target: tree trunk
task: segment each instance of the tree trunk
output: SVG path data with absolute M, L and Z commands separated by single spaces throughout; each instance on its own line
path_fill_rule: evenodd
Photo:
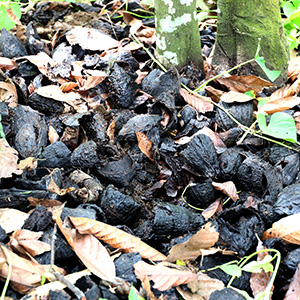
M 156 51 L 158 60 L 167 68 L 174 66 L 179 69 L 187 63 L 191 61 L 199 67 L 203 72 L 203 62 L 202 57 L 200 37 L 198 25 L 196 18 L 196 0 L 155 0 L 156 32 Z
M 287 71 L 289 56 L 289 51 L 286 36 L 282 24 L 280 12 L 279 0 L 218 0 L 218 11 L 219 9 L 218 21 L 217 36 L 213 61 L 214 66 L 221 71 L 227 70 L 241 63 L 253 58 L 255 56 L 258 44 L 258 39 L 261 38 L 261 50 L 259 54 L 264 57 L 268 69 L 281 71 L 281 75 L 275 82 L 276 85 L 281 85 L 287 80 Z M 239 74 L 252 74 L 260 76 L 267 79 L 265 74 L 256 62 L 245 65 Z

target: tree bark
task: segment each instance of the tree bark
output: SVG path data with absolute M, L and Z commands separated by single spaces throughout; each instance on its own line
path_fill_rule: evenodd
M 287 72 L 289 56 L 289 51 L 286 36 L 282 24 L 280 13 L 279 0 L 218 0 L 218 21 L 217 36 L 213 61 L 213 65 L 221 71 L 227 70 L 241 63 L 253 58 L 255 56 L 258 44 L 258 39 L 261 38 L 261 47 L 260 56 L 263 56 L 269 69 L 281 71 L 281 75 L 275 82 L 276 85 L 282 85 L 287 79 Z M 252 74 L 260 76 L 267 79 L 265 74 L 256 62 L 244 66 L 239 74 Z
M 198 24 L 196 18 L 196 0 L 154 0 L 155 7 L 156 25 L 156 54 L 159 61 L 167 68 L 174 66 L 179 69 L 190 61 L 191 61 L 195 64 L 203 71 L 203 62 L 202 57 L 200 37 Z

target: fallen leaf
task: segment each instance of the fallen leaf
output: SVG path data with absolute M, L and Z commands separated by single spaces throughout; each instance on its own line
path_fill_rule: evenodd
M 106 131 L 107 136 L 109 137 L 109 141 L 112 143 L 114 143 L 115 133 L 115 118 L 113 118 Z
M 58 206 L 62 205 L 63 203 L 57 200 L 51 199 L 39 199 L 32 197 L 28 197 L 27 199 L 29 202 L 31 206 L 35 206 L 40 205 L 47 207 Z
M 71 45 L 78 44 L 80 45 L 82 49 L 87 50 L 98 51 L 102 51 L 118 47 L 120 44 L 120 42 L 112 38 L 99 30 L 93 28 L 77 26 L 72 29 L 66 33 L 66 39 Z
M 241 103 L 247 102 L 254 99 L 250 96 L 239 92 L 234 91 L 230 91 L 226 93 L 225 93 L 221 96 L 220 100 L 227 103 L 232 103 L 236 102 Z
M 96 86 L 104 80 L 107 76 L 107 75 L 104 71 L 96 70 L 84 69 L 83 66 L 84 63 L 81 61 L 76 61 L 72 63 L 72 67 L 73 69 L 70 74 L 71 74 L 71 78 L 75 79 L 79 88 L 80 91 L 86 91 Z
M 283 218 L 276 222 L 272 224 L 272 228 L 264 232 L 262 239 L 263 240 L 270 238 L 274 238 L 277 237 L 287 243 L 300 245 L 300 213 L 292 215 Z
M 28 214 L 18 210 L 11 208 L 1 208 L 0 211 L 0 222 L 2 229 L 4 229 L 7 234 L 8 234 L 17 230 L 21 229 L 24 224 L 25 220 L 30 216 Z
M 213 105 L 210 101 L 209 103 L 209 98 L 206 98 L 202 96 L 200 97 L 198 97 L 189 93 L 188 91 L 182 88 L 181 87 L 180 92 L 181 96 L 184 98 L 185 102 L 192 106 L 193 107 L 199 112 L 203 113 L 213 111 L 214 106 Z
M 69 193 L 74 190 L 76 189 L 73 187 L 68 187 L 65 189 L 63 189 L 59 188 L 53 179 L 52 175 L 48 186 L 48 190 L 49 192 L 57 194 L 61 196 L 65 195 Z
M 285 98 L 291 96 L 296 96 L 299 94 L 300 90 L 300 78 L 297 78 L 293 83 L 289 83 L 285 85 L 279 89 L 275 91 L 271 94 L 270 99 L 272 101 L 281 98 Z
M 4 57 L 0 57 L 0 69 L 5 70 L 3 71 L 10 70 L 8 71 L 13 70 L 18 68 L 18 65 L 11 59 Z
M 18 153 L 15 149 L 11 147 L 5 139 L 0 138 L 0 162 L 1 160 L 0 169 L 0 178 L 7 178 L 12 177 L 13 173 L 19 175 L 23 173 L 23 171 L 18 169 L 18 163 L 17 165 L 18 157 Z
M 158 300 L 155 296 L 151 290 L 151 287 L 150 282 L 148 276 L 145 276 L 143 280 L 142 279 L 143 284 L 143 288 L 144 288 L 147 294 L 150 299 L 151 300 Z
M 48 265 L 41 265 L 36 262 L 32 260 L 28 260 L 19 256 L 8 249 L 4 246 L 0 246 L 0 259 L 5 259 L 5 263 L 0 270 L 0 277 L 3 281 L 8 277 L 9 267 L 10 263 L 12 267 L 12 273 L 10 279 L 10 286 L 18 292 L 23 294 L 27 293 L 30 289 L 35 287 L 41 284 L 42 277 L 49 267 Z M 64 272 L 64 270 L 56 267 L 60 272 Z
M 38 240 L 43 234 L 43 232 L 34 232 L 29 230 L 23 229 L 19 230 L 18 230 L 13 233 L 10 240 L 9 245 L 14 251 L 20 254 L 25 254 L 26 256 L 28 252 L 33 257 L 35 256 L 51 250 L 51 246 L 48 244 Z
M 6 10 L 7 14 L 12 21 L 16 24 L 22 25 L 21 24 L 21 23 L 19 19 L 15 14 L 13 11 L 14 10 L 10 7 L 7 9 Z
M 202 212 L 202 216 L 203 216 L 205 220 L 207 220 L 212 217 L 216 214 L 222 211 L 223 206 L 223 202 L 221 198 L 218 198 L 212 203 Z
M 0 82 L 0 102 L 4 102 L 8 103 L 8 106 L 12 108 L 14 108 L 18 106 L 18 96 L 16 88 L 13 82 Z
M 300 97 L 296 97 L 290 96 L 291 97 L 286 97 L 277 99 L 273 101 L 270 101 L 263 105 L 258 108 L 258 113 L 262 113 L 268 115 L 269 115 L 273 114 L 277 112 L 281 112 L 288 109 L 292 108 L 295 106 L 300 104 Z
M 212 182 L 212 186 L 216 189 L 220 191 L 232 199 L 234 202 L 238 200 L 239 198 L 239 196 L 238 196 L 235 184 L 231 181 L 227 181 L 222 183 Z
M 190 300 L 209 300 L 210 296 L 214 291 L 221 290 L 225 287 L 223 282 L 215 278 L 211 278 L 206 274 L 199 272 L 197 278 L 198 279 L 193 281 L 189 283 L 188 282 L 188 286 L 191 291 L 190 293 L 182 293 L 183 291 L 180 287 L 176 288 L 180 294 L 185 295 L 185 299 Z M 192 296 L 197 296 L 195 297 Z
M 225 78 L 218 78 L 215 80 L 229 89 L 229 90 L 238 92 L 243 93 L 247 92 L 248 91 L 253 90 L 256 95 L 257 96 L 263 89 L 264 88 L 274 86 L 273 84 L 259 77 L 252 75 L 242 75 L 240 76 L 236 75 L 232 75 L 232 76 Z
M 40 72 L 51 80 L 51 81 L 60 83 L 61 84 L 65 83 L 68 81 L 66 79 L 62 78 L 59 76 L 54 76 L 52 72 L 49 72 L 49 68 L 50 68 L 55 65 L 55 61 L 48 55 L 44 52 L 42 51 L 35 55 L 30 55 L 16 58 L 15 60 L 26 59 L 28 60 L 38 68 Z
M 217 103 L 219 102 L 221 97 L 225 92 L 218 89 L 213 88 L 215 87 L 210 86 L 206 86 L 205 89 L 209 97 L 211 97 L 212 100 Z
M 138 146 L 142 153 L 146 155 L 151 161 L 154 161 L 152 156 L 152 152 L 153 142 L 149 139 L 148 138 L 143 132 L 138 132 L 137 130 L 136 134 L 138 142 Z
M 146 275 L 150 280 L 154 282 L 153 288 L 157 289 L 161 291 L 166 291 L 172 287 L 177 286 L 181 284 L 185 284 L 197 278 L 197 274 L 191 272 L 188 268 L 184 267 L 180 267 L 174 264 L 166 263 L 168 264 L 162 262 L 156 265 L 152 265 L 148 264 L 143 261 L 140 261 L 136 263 L 135 262 L 134 266 L 136 277 L 142 281 L 143 281 Z
M 267 287 L 272 274 L 272 272 L 266 272 L 262 269 L 260 273 L 256 273 L 256 272 L 251 273 L 250 284 L 250 286 L 254 296 L 256 296 L 260 293 L 264 291 Z M 257 256 L 257 261 L 262 261 L 265 256 L 269 255 L 269 253 L 267 252 L 259 252 Z M 261 250 L 266 249 L 260 239 L 259 238 L 258 243 L 258 244 L 256 248 L 256 252 Z M 274 286 L 273 285 L 272 288 L 272 292 L 274 288 Z
M 53 218 L 68 242 L 76 254 L 87 268 L 94 274 L 100 278 L 104 280 L 113 281 L 115 277 L 115 268 L 114 264 L 105 247 L 92 235 L 88 233 L 82 234 L 74 227 L 69 217 L 65 217 L 64 225 L 62 222 L 61 217 L 60 219 L 61 210 L 57 210 L 57 211 L 53 213 Z
M 209 222 L 202 227 L 199 231 L 188 240 L 183 243 L 174 245 L 171 249 L 167 258 L 167 261 L 171 262 L 175 262 L 177 260 L 188 260 L 192 261 L 202 254 L 202 249 L 208 249 L 215 245 L 216 242 L 218 241 L 219 235 L 214 226 Z
M 142 257 L 148 259 L 155 261 L 165 260 L 167 258 L 158 251 L 140 240 L 140 238 L 136 237 L 121 230 L 113 226 L 98 221 L 85 218 L 78 218 L 70 217 L 71 221 L 77 230 L 82 234 L 91 234 L 103 241 L 109 245 L 114 248 L 119 249 L 127 253 L 135 252 L 139 252 Z
M 62 283 L 58 281 L 54 281 L 54 282 L 47 283 L 43 285 L 37 287 L 31 290 L 26 296 L 26 298 L 31 300 L 44 299 L 48 299 L 49 293 L 49 291 L 60 290 L 62 290 L 66 288 L 65 284 Z M 73 284 L 75 284 L 77 280 L 85 276 L 87 276 L 91 275 L 91 272 L 87 269 L 81 271 L 64 276 L 66 280 Z
M 300 298 L 300 264 L 298 264 L 298 266 L 293 277 L 291 281 L 287 292 L 285 296 L 284 300 L 299 300 Z
M 20 161 L 18 165 L 18 169 L 22 170 L 23 172 L 26 168 L 26 171 L 30 171 L 36 169 L 38 165 L 37 161 L 35 157 L 29 157 L 25 159 Z
M 77 112 L 81 113 L 89 111 L 88 110 L 86 105 L 87 104 L 82 101 L 80 96 L 78 93 L 72 92 L 65 93 L 58 87 L 60 86 L 53 85 L 49 85 L 47 86 L 39 87 L 35 92 L 39 95 L 43 97 L 50 98 L 67 104 L 74 108 Z
M 60 85 L 60 89 L 65 93 L 70 91 L 77 87 L 78 87 L 78 83 L 76 82 L 77 83 L 73 82 L 68 82 L 64 83 Z
M 48 138 L 51 144 L 60 140 L 58 139 L 60 138 L 57 132 L 52 125 L 49 125 L 48 134 Z

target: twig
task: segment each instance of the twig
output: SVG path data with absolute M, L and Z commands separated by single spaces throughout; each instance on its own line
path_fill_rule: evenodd
M 52 235 L 51 245 L 51 249 L 50 268 L 50 273 L 52 273 L 54 275 L 56 279 L 68 287 L 69 290 L 72 291 L 77 298 L 78 299 L 82 300 L 86 300 L 85 294 L 82 291 L 69 281 L 61 274 L 55 271 L 54 267 L 55 255 L 55 244 L 57 229 L 57 224 L 55 224 L 54 227 Z

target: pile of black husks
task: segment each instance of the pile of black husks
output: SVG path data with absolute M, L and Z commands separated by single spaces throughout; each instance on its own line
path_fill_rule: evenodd
M 64 103 L 29 92 L 29 86 L 36 88 L 53 83 L 26 59 L 17 59 L 18 69 L 0 73 L 1 81 L 13 80 L 17 88 L 19 105 L 11 109 L 6 102 L 0 102 L 0 113 L 4 132 L 10 145 L 18 151 L 20 159 L 35 157 L 38 163 L 37 168 L 9 178 L 2 178 L 0 184 L 0 208 L 13 208 L 26 212 L 33 210 L 22 228 L 45 232 L 41 240 L 50 243 L 54 226 L 51 214 L 45 206 L 34 207 L 28 198 L 57 200 L 65 203 L 62 216 L 86 217 L 108 223 L 136 236 L 166 255 L 172 245 L 186 240 L 206 223 L 200 212 L 191 208 L 183 201 L 181 194 L 186 186 L 192 183 L 183 196 L 189 204 L 199 208 L 206 208 L 220 196 L 224 201 L 227 197 L 212 186 L 212 181 L 220 182 L 233 181 L 240 192 L 237 202 L 229 201 L 212 220 L 220 235 L 216 246 L 235 251 L 240 258 L 255 251 L 258 237 L 276 221 L 283 217 L 300 212 L 299 197 L 300 190 L 299 153 L 250 135 L 237 147 L 236 143 L 243 133 L 221 109 L 203 114 L 199 113 L 185 102 L 179 91 L 181 81 L 187 83 L 187 78 L 181 78 L 175 69 L 164 73 L 157 68 L 142 49 L 115 53 L 107 60 L 100 58 L 101 52 L 82 49 L 79 45 L 69 45 L 61 34 L 50 57 L 60 57 L 60 62 L 52 73 L 67 79 L 72 61 L 83 60 L 85 69 L 105 70 L 108 75 L 106 79 L 85 93 L 97 105 L 85 112 L 77 112 L 72 108 L 66 113 Z M 42 40 L 35 28 L 46 27 L 78 10 L 98 13 L 104 5 L 95 2 L 94 6 L 79 4 L 72 4 L 60 10 L 53 10 L 49 4 L 43 4 L 23 16 L 23 24 L 30 21 L 27 27 L 27 40 L 23 43 L 3 28 L 0 39 L 1 56 L 14 59 L 28 55 L 35 55 L 44 50 Z M 265 247 L 278 249 L 282 255 L 282 261 L 276 278 L 273 299 L 283 299 L 288 285 L 300 261 L 300 248 L 294 245 L 287 245 L 279 239 L 264 240 Z M 56 234 L 55 264 L 71 273 L 85 268 L 60 233 Z M 126 299 L 127 295 L 113 294 L 105 287 L 100 285 L 97 276 L 82 278 L 76 285 L 85 293 L 88 299 Z M 134 274 L 133 264 L 142 259 L 138 253 L 121 254 L 115 261 L 117 275 L 139 288 L 140 282 Z M 223 104 L 243 125 L 250 126 L 253 121 L 253 105 L 251 101 L 244 103 Z M 205 126 L 219 131 L 227 148 L 217 149 L 210 138 L 203 134 L 196 135 L 191 141 L 185 144 L 175 143 L 179 138 L 192 135 Z M 129 30 L 99 18 L 86 25 L 111 32 L 119 40 L 128 36 Z M 202 266 L 199 259 L 195 266 L 204 270 L 237 258 L 218 254 L 203 257 Z M 139 148 L 136 132 L 143 133 L 152 143 L 152 159 L 148 158 Z M 250 293 L 249 280 L 250 274 L 243 272 L 242 276 L 234 281 L 233 285 Z M 48 190 L 51 178 L 59 188 L 76 187 L 74 191 L 61 196 Z M 208 28 L 201 36 L 202 44 L 211 47 L 214 42 L 214 33 Z M 226 284 L 231 277 L 220 270 L 208 272 L 211 277 L 219 278 Z M 47 138 L 50 124 L 57 131 L 59 140 L 51 144 Z M 136 84 L 137 71 L 143 62 L 143 71 L 149 72 L 140 84 Z M 34 258 L 42 264 L 50 264 L 50 251 Z M 180 299 L 174 288 L 164 293 L 166 299 Z M 69 299 L 75 296 L 70 292 L 70 297 L 53 293 L 49 299 Z M 0 226 L 0 241 L 5 244 L 10 239 Z M 9 289 L 7 295 L 19 300 L 21 295 Z M 112 122 L 114 137 L 108 135 Z M 128 10 L 136 8 L 137 3 L 129 4 Z M 221 299 L 238 299 L 228 294 Z M 164 292 L 155 291 L 157 296 Z

